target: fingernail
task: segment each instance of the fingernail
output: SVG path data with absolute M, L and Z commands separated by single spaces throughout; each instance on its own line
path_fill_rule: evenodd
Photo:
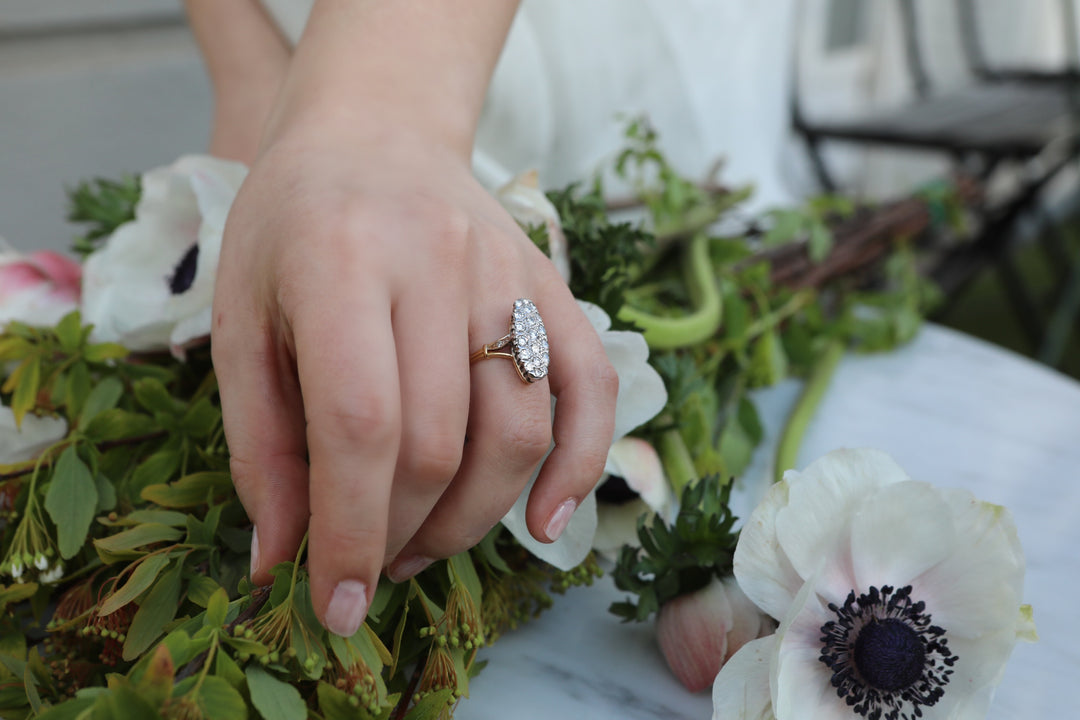
M 254 577 L 259 568 L 259 544 L 258 539 L 257 526 L 253 526 L 252 533 L 250 560 L 250 577 Z
M 326 614 L 326 627 L 330 632 L 343 637 L 350 637 L 356 633 L 364 619 L 367 609 L 366 585 L 360 581 L 352 580 L 343 580 L 337 584 L 333 592 Z
M 400 583 L 418 574 L 433 563 L 434 559 L 419 555 L 414 555 L 396 559 L 387 570 L 386 575 L 393 583 Z
M 545 527 L 545 533 L 550 541 L 555 541 L 564 531 L 577 507 L 577 502 L 573 499 L 567 499 L 559 505 L 550 517 Z

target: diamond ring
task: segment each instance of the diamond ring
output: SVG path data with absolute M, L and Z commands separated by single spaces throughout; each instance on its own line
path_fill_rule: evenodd
M 508 358 L 513 360 L 519 376 L 524 382 L 531 383 L 541 379 L 547 375 L 550 363 L 549 346 L 544 324 L 534 303 L 530 300 L 523 298 L 515 301 L 510 322 L 508 333 L 494 342 L 485 345 L 470 356 L 470 363 L 494 357 Z M 508 351 L 497 351 L 508 346 Z

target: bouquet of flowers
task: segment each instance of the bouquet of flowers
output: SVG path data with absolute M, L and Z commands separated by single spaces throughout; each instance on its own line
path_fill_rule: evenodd
M 483 663 L 482 648 L 549 607 L 552 593 L 591 583 L 607 569 L 628 598 L 610 609 L 629 622 L 657 617 L 659 645 L 677 677 L 693 692 L 713 686 L 716 718 L 977 717 L 984 713 L 1015 641 L 1035 636 L 1029 607 L 1022 605 L 1023 555 L 1007 510 L 909 479 L 886 455 L 872 450 L 843 450 L 776 479 L 755 511 L 740 524 L 728 502 L 763 434 L 751 391 L 796 374 L 808 382 L 781 440 L 775 467 L 785 469 L 843 351 L 885 351 L 912 337 L 935 293 L 918 273 L 914 231 L 958 217 L 965 193 L 935 189 L 886 210 L 897 217 L 870 233 L 858 230 L 882 213 L 833 197 L 753 216 L 741 209 L 750 191 L 687 181 L 667 165 L 647 124 L 632 122 L 614 170 L 635 192 L 627 201 L 608 201 L 599 182 L 543 194 L 534 175 L 523 175 L 497 193 L 504 205 L 556 264 L 593 323 L 620 378 L 615 437 L 601 484 L 556 544 L 537 544 L 524 525 L 524 499 L 472 550 L 438 562 L 405 583 L 380 582 L 365 623 L 352 638 L 327 633 L 313 615 L 303 545 L 294 560 L 274 567 L 272 586 L 255 588 L 247 579 L 251 526 L 232 486 L 215 377 L 207 344 L 213 288 L 225 218 L 247 170 L 238 164 L 193 155 L 135 178 L 84 183 L 71 192 L 71 219 L 88 227 L 76 244 L 82 265 L 57 254 L 0 250 L 0 709 L 3 718 L 424 719 L 450 717 Z

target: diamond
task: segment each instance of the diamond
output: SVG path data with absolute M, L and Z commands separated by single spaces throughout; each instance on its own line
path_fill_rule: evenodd
M 550 359 L 545 326 L 534 303 L 527 299 L 523 298 L 515 301 L 512 315 L 511 332 L 513 339 L 514 357 L 523 378 L 530 383 L 547 375 Z

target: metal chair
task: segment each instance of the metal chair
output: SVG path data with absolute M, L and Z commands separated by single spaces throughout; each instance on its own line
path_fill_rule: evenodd
M 990 69 L 982 52 L 971 0 L 958 0 L 962 42 L 973 76 L 970 85 L 956 90 L 936 91 L 925 68 L 915 0 L 898 0 L 907 71 L 915 90 L 915 99 L 901 106 L 845 120 L 810 120 L 803 111 L 796 81 L 792 99 L 792 126 L 803 137 L 817 178 L 826 191 L 834 192 L 839 188 L 822 155 L 823 142 L 937 151 L 951 159 L 956 167 L 989 182 L 1001 171 L 1020 179 L 1012 193 L 981 209 L 976 236 L 970 242 L 944 256 L 933 274 L 949 298 L 955 298 L 982 268 L 992 264 L 1033 349 L 1038 352 L 1044 340 L 1045 326 L 1037 303 L 1012 260 L 1011 246 L 1020 220 L 1040 210 L 1040 200 L 1045 186 L 1076 158 L 1079 147 L 1073 100 L 1075 70 L 1067 68 L 1060 73 Z M 1063 242 L 1052 233 L 1040 233 L 1047 258 L 1059 271 L 1059 281 L 1063 282 L 1072 263 Z

